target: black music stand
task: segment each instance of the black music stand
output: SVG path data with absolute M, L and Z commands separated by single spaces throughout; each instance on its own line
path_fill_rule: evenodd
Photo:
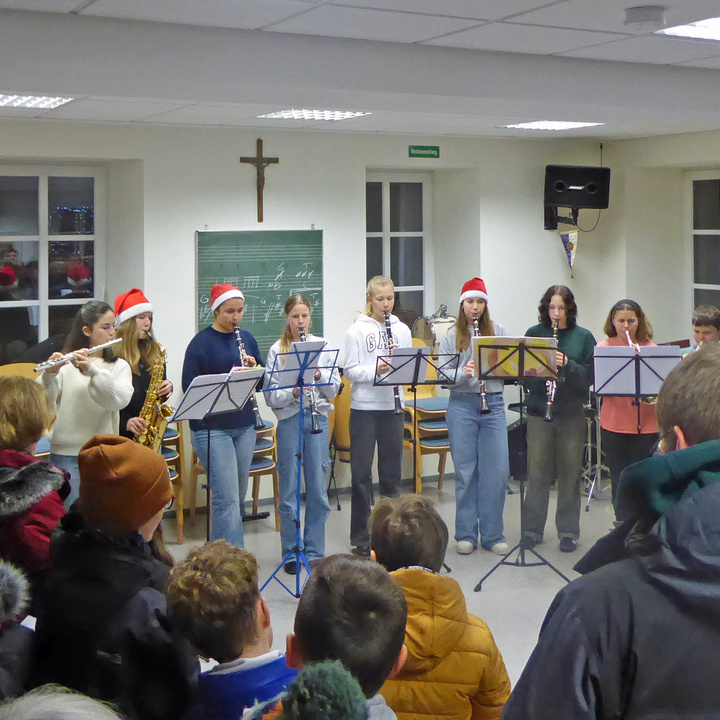
M 311 340 L 302 342 L 292 342 L 290 352 L 277 354 L 273 367 L 268 372 L 268 383 L 277 381 L 277 385 L 264 388 L 262 392 L 268 392 L 299 387 L 298 440 L 296 459 L 296 516 L 295 520 L 296 536 L 295 544 L 260 588 L 261 593 L 273 578 L 290 594 L 299 599 L 301 592 L 300 576 L 303 566 L 309 576 L 311 570 L 304 552 L 301 525 L 303 434 L 303 428 L 305 412 L 304 403 L 304 389 L 331 384 L 332 380 L 324 382 L 315 382 L 314 377 L 316 370 L 323 372 L 329 370 L 331 375 L 337 364 L 338 349 L 324 349 L 326 342 Z M 280 571 L 291 559 L 296 563 L 295 584 L 295 593 L 277 576 Z M 322 355 L 324 364 L 318 363 Z
M 557 378 L 554 360 L 554 351 L 556 347 L 551 338 L 520 338 L 480 337 L 473 338 L 476 372 L 480 379 L 512 379 L 521 380 L 527 377 L 553 379 Z M 506 553 L 480 580 L 474 588 L 475 593 L 481 591 L 483 582 L 502 565 L 517 567 L 547 566 L 567 582 L 568 578 L 548 560 L 532 548 L 526 547 L 522 540 L 522 521 L 525 493 L 526 474 L 520 478 L 521 541 Z M 527 562 L 525 555 L 529 552 L 537 558 L 537 562 Z M 514 561 L 508 558 L 515 552 L 519 553 Z M 520 407 L 520 420 L 522 426 L 522 397 Z
M 204 421 L 213 416 L 242 409 L 264 374 L 264 368 L 237 368 L 228 373 L 198 376 L 193 379 L 168 422 L 178 422 L 186 419 Z M 210 513 L 211 509 L 210 486 L 210 467 L 211 463 L 210 444 L 210 428 L 207 428 L 207 465 L 205 469 L 207 482 L 204 486 L 206 491 L 207 503 L 206 538 L 210 540 Z M 243 497 L 240 502 L 244 504 Z
M 626 346 L 596 346 L 594 350 L 594 362 L 595 394 L 601 396 L 630 396 L 637 408 L 637 435 L 642 433 L 640 402 L 643 398 L 656 397 L 666 376 L 681 360 L 679 346 L 642 346 L 638 347 Z

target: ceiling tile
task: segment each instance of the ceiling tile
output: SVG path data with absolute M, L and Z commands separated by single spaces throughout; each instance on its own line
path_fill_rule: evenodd
M 614 39 L 617 35 L 576 30 L 531 26 L 507 22 L 489 24 L 430 41 L 426 44 L 483 50 L 538 54 L 550 54 L 592 45 Z
M 703 59 L 678 63 L 678 65 L 684 67 L 693 67 L 711 69 L 720 69 L 720 55 Z
M 473 26 L 477 21 L 406 13 L 335 6 L 331 5 L 323 5 L 307 13 L 286 21 L 273 25 L 270 29 L 278 32 L 384 41 L 414 43 L 461 29 Z
M 652 29 L 624 26 L 624 12 L 627 7 L 646 4 L 645 2 L 628 0 L 566 0 L 566 2 L 546 4 L 546 6 L 526 12 L 513 19 L 519 22 L 548 26 L 632 34 L 648 34 Z M 720 4 L 715 0 L 682 0 L 666 10 L 665 15 L 669 26 L 680 24 L 720 14 Z
M 67 13 L 73 10 L 78 4 L 78 0 L 0 0 L 0 8 L 33 11 L 44 11 L 58 13 Z
M 95 120 L 102 121 L 133 121 L 177 108 L 185 103 L 170 101 L 123 98 L 106 98 L 100 99 L 89 98 L 78 100 L 58 108 L 52 112 L 52 118 L 59 119 Z
M 522 12 L 546 5 L 549 0 L 484 0 L 480 2 L 476 0 L 444 0 L 440 3 L 436 0 L 335 0 L 334 5 L 372 9 L 379 9 L 462 18 L 485 20 L 496 20 Z
M 206 26 L 223 27 L 239 29 L 257 29 L 312 8 L 312 4 L 290 0 L 209 0 L 201 2 L 197 0 L 96 0 L 81 14 L 107 17 Z
M 590 47 L 559 53 L 569 57 L 642 63 L 669 64 L 705 58 L 720 54 L 720 45 L 709 41 L 695 40 L 689 40 L 667 36 L 652 35 L 636 37 L 614 41 L 594 47 Z

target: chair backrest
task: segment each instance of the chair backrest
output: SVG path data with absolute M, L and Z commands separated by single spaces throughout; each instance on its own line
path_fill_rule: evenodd
M 0 376 L 20 376 L 35 380 L 39 376 L 33 369 L 37 366 L 33 363 L 9 363 L 11 364 L 0 365 Z
M 334 431 L 334 443 L 336 448 L 340 454 L 340 460 L 344 462 L 349 462 L 350 435 L 349 426 L 351 399 L 351 390 L 352 382 L 343 376 L 341 390 L 335 398 L 333 402 L 335 410 Z
M 419 385 L 417 388 L 417 399 L 432 397 L 436 395 L 436 385 Z M 426 376 L 427 380 L 437 380 L 437 371 L 433 365 L 428 365 Z M 427 344 L 421 338 L 412 338 L 412 347 L 427 347 Z M 412 402 L 412 396 L 409 385 L 405 385 L 404 387 L 406 405 Z

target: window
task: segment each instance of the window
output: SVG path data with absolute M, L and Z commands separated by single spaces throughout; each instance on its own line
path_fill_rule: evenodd
M 0 166 L 0 364 L 15 362 L 36 362 L 39 357 L 47 357 L 50 353 L 37 345 L 51 337 L 53 346 L 61 345 L 80 306 L 88 300 L 101 295 L 104 288 L 103 263 L 99 262 L 103 249 L 97 214 L 104 183 L 102 173 L 90 168 L 20 168 Z
M 411 328 L 417 318 L 425 315 L 425 307 L 431 300 L 428 296 L 425 280 L 428 275 L 426 260 L 429 256 L 430 229 L 429 216 L 431 182 L 429 174 L 369 173 L 366 184 L 366 265 L 367 279 L 382 273 L 392 278 L 395 284 L 396 298 L 394 313 Z
M 711 305 L 720 308 L 720 179 L 699 179 L 693 181 L 693 275 L 694 307 L 702 305 Z

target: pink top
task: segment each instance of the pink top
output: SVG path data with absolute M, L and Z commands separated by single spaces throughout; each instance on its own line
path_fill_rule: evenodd
M 626 434 L 637 434 L 638 417 L 637 408 L 634 404 L 634 397 L 607 396 L 603 398 L 600 413 L 600 419 L 601 427 L 609 431 Z M 640 402 L 640 414 L 641 434 L 650 434 L 658 432 L 656 409 L 656 405 L 650 405 Z M 597 342 L 597 347 L 618 346 L 627 346 L 626 340 L 614 337 Z M 639 342 L 639 346 L 657 346 L 651 341 Z

